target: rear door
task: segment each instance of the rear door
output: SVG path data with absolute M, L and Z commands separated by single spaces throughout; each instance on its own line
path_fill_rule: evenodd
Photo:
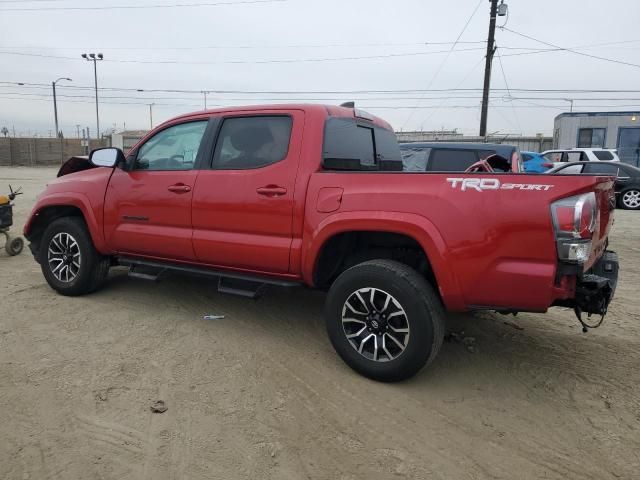
M 206 119 L 172 125 L 156 133 L 130 155 L 128 169 L 115 168 L 106 192 L 104 230 L 108 245 L 119 253 L 145 256 L 173 260 L 194 261 L 195 257 L 192 244 L 191 199 L 196 177 L 195 167 L 202 150 L 201 146 L 207 123 Z
M 272 273 L 288 273 L 292 238 L 294 186 L 299 164 L 304 123 L 304 112 L 299 110 L 259 111 L 220 117 L 217 121 L 216 143 L 210 165 L 198 174 L 193 197 L 193 244 L 197 260 L 209 265 Z

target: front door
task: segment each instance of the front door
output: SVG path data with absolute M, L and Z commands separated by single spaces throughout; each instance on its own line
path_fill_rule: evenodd
M 241 116 L 221 118 L 211 168 L 201 170 L 196 181 L 193 200 L 193 242 L 197 260 L 209 265 L 272 273 L 287 273 L 289 269 L 289 257 L 291 248 L 294 188 L 300 157 L 304 113 L 296 110 L 288 111 L 274 110 L 273 112 L 245 113 Z
M 116 169 L 110 180 L 105 199 L 105 237 L 109 246 L 119 253 L 173 260 L 191 261 L 195 260 L 192 242 L 191 204 L 197 171 L 195 169 L 203 136 L 207 125 L 207 120 L 199 120 L 170 126 L 158 132 L 137 149 L 126 170 Z
M 640 127 L 631 127 L 627 128 L 619 128 L 618 144 L 617 149 L 620 160 L 631 165 L 638 167 L 640 166 Z

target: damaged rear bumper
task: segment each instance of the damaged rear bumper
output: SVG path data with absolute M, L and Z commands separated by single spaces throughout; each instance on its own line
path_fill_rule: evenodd
M 618 257 L 616 253 L 612 251 L 606 251 L 603 255 L 592 268 L 578 279 L 576 286 L 576 294 L 574 307 L 585 313 L 602 315 L 606 314 L 608 306 L 613 298 L 617 286 L 619 267 Z
M 577 314 L 583 313 L 590 314 L 605 315 L 608 307 L 614 295 L 618 280 L 619 265 L 617 253 L 610 251 L 605 251 L 602 256 L 589 271 L 576 275 L 575 293 L 569 298 L 559 299 L 554 302 L 553 306 L 558 306 L 567 307 L 575 309 Z

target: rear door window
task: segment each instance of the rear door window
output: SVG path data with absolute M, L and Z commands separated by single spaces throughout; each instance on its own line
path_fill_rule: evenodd
M 292 117 L 284 116 L 265 116 L 228 118 L 224 119 L 217 141 L 213 161 L 213 168 L 223 170 L 237 170 L 261 168 L 278 162 L 286 158 L 288 151 L 292 125 Z
M 594 150 L 593 152 L 597 159 L 602 161 L 606 161 L 613 160 L 613 155 L 610 151 L 604 150 Z
M 598 174 L 604 174 L 609 175 L 618 176 L 618 170 L 619 170 L 618 166 L 609 164 L 603 164 L 596 162 L 592 162 L 585 166 L 585 173 Z
M 559 170 L 555 173 L 562 174 L 581 174 L 583 170 L 584 166 L 582 165 L 571 165 Z
M 453 171 L 462 172 L 478 161 L 478 156 L 474 150 L 445 149 L 439 148 L 433 148 L 428 162 L 427 169 L 429 171 Z

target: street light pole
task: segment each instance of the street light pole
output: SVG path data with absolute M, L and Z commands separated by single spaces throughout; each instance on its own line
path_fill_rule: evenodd
M 152 108 L 155 103 L 150 103 L 152 104 L 149 104 L 150 124 L 150 129 L 153 129 L 153 115 Z
M 61 77 L 56 80 L 52 82 L 53 96 L 54 112 L 56 137 L 60 137 L 60 133 L 58 121 L 57 103 L 56 96 L 56 83 L 62 80 L 71 81 L 73 80 L 70 78 L 65 77 Z
M 98 97 L 97 74 L 97 61 L 100 61 L 104 59 L 102 52 L 97 54 L 91 53 L 89 54 L 83 53 L 81 57 L 88 61 L 92 61 L 94 66 L 94 77 L 95 95 L 96 117 L 96 137 L 99 141 L 100 137 L 99 118 Z
M 211 92 L 207 91 L 201 91 L 204 97 L 204 110 L 208 109 L 207 108 L 207 94 Z
M 566 100 L 564 101 L 570 102 L 570 112 L 574 112 L 573 111 L 574 100 L 572 99 L 567 99 L 569 98 L 563 100 Z

